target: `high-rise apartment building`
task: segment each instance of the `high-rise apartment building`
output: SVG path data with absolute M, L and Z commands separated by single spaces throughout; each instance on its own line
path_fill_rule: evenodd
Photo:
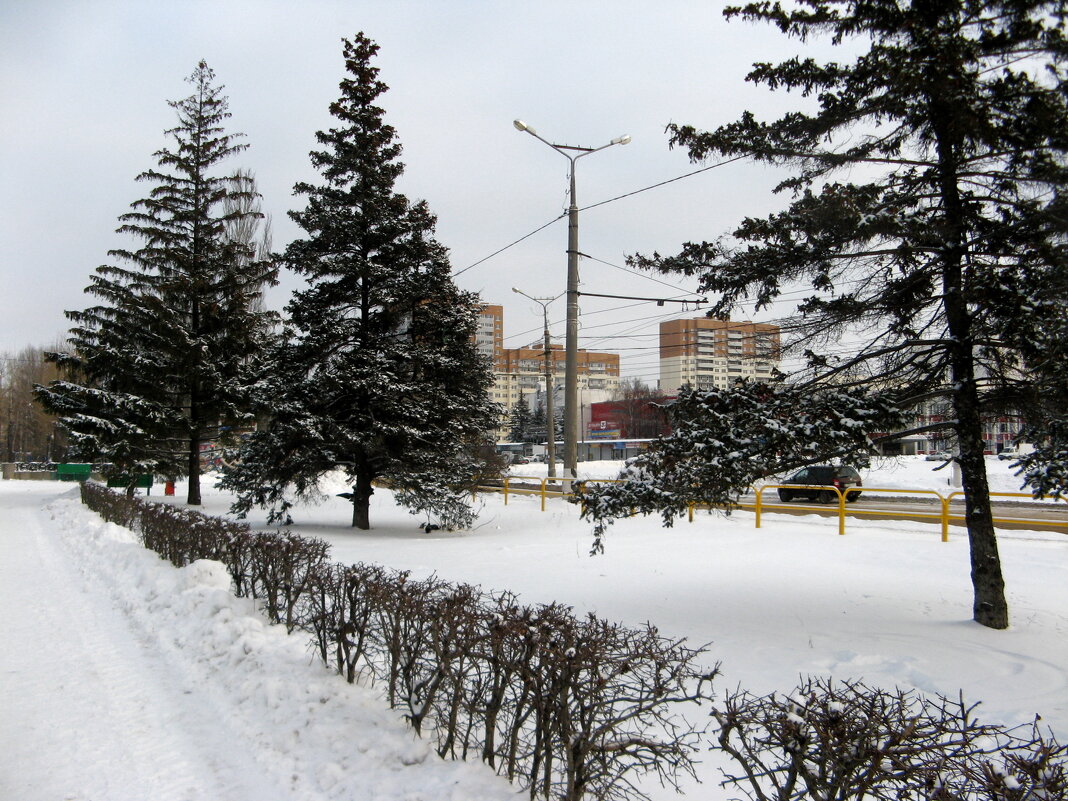
M 479 322 L 475 337 L 475 344 L 478 351 L 492 360 L 494 373 L 503 368 L 503 307 L 499 305 L 485 304 L 481 306 Z
M 675 393 L 681 386 L 690 385 L 697 389 L 726 388 L 736 379 L 759 381 L 770 380 L 779 363 L 780 331 L 779 326 L 759 323 L 726 321 L 702 317 L 661 322 L 659 332 L 660 360 L 660 392 Z

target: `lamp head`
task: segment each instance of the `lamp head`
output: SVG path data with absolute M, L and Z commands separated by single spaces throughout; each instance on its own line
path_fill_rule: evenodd
M 628 134 L 616 138 L 612 140 L 611 144 L 616 144 L 625 145 L 631 142 L 631 136 Z
M 536 135 L 536 131 L 521 120 L 517 119 L 513 121 L 513 126 L 519 131 L 523 132 L 527 132 L 533 135 Z

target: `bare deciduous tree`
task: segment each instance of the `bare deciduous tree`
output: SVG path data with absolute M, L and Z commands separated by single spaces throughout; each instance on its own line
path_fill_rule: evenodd
M 34 402 L 33 391 L 34 386 L 48 383 L 58 377 L 57 367 L 43 359 L 46 349 L 31 346 L 23 349 L 16 354 L 6 353 L 0 355 L 0 461 L 9 462 L 28 461 L 47 462 L 63 460 L 66 454 L 67 440 L 66 434 L 56 423 L 56 418 L 46 412 Z M 57 345 L 47 350 L 62 350 L 62 346 Z

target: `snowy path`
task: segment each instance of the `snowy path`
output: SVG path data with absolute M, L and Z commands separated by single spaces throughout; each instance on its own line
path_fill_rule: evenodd
M 151 646 L 144 634 L 137 633 L 101 593 L 101 586 L 87 587 L 55 536 L 50 536 L 40 510 L 46 484 L 26 482 L 17 494 L 5 493 L 5 521 L 0 554 L 0 597 L 5 610 L 23 607 L 25 615 L 5 615 L 4 649 L 0 659 L 4 680 L 3 747 L 12 770 L 2 777 L 0 797 L 27 801 L 51 799 L 146 798 L 158 799 L 277 798 L 247 755 L 233 752 L 226 745 L 232 735 L 207 702 Z
M 4 611 L 0 727 L 0 798 L 24 801 L 277 801 L 333 799 L 398 799 L 505 798 L 512 794 L 507 784 L 480 765 L 443 763 L 411 735 L 373 692 L 348 685 L 311 662 L 305 645 L 260 622 L 246 601 L 234 599 L 223 589 L 227 579 L 210 565 L 176 570 L 130 542 L 128 532 L 99 522 L 81 507 L 68 485 L 6 481 L 0 484 L 0 603 Z

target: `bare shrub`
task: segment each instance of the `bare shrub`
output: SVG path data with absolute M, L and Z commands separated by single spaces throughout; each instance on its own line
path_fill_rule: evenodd
M 448 591 L 448 585 L 433 576 L 421 581 L 412 580 L 408 572 L 396 573 L 394 582 L 377 585 L 372 589 L 377 591 L 375 617 L 374 641 L 384 660 L 380 676 L 385 679 L 388 700 L 393 707 L 405 710 L 405 715 L 417 733 L 422 733 L 422 725 L 442 678 L 434 657 L 431 642 L 435 625 L 434 618 L 442 599 Z
M 235 594 L 239 597 L 252 597 L 255 591 L 255 570 L 256 550 L 259 540 L 257 534 L 243 524 L 233 523 L 227 530 L 225 545 L 219 557 L 226 566 L 234 586 Z
M 325 541 L 291 534 L 260 533 L 254 536 L 250 550 L 251 558 L 251 595 L 264 603 L 265 614 L 272 623 L 284 624 L 290 632 L 297 626 L 300 600 L 318 579 L 317 569 L 328 561 L 330 547 Z
M 717 671 L 701 672 L 695 666 L 703 651 L 660 637 L 654 628 L 632 630 L 594 618 L 578 620 L 568 606 L 520 606 L 511 594 L 486 595 L 473 586 L 450 584 L 434 576 L 417 582 L 409 574 L 366 565 L 338 566 L 328 562 L 329 547 L 324 542 L 287 534 L 252 532 L 247 525 L 211 518 L 196 512 L 119 496 L 101 487 L 87 484 L 82 497 L 89 506 L 138 531 L 144 545 L 179 567 L 201 558 L 225 563 L 237 594 L 259 599 L 270 621 L 310 632 L 321 659 L 351 682 L 359 675 L 384 683 L 390 705 L 401 710 L 416 731 L 434 737 L 439 755 L 466 758 L 474 753 L 507 778 L 525 785 L 531 798 L 622 800 L 646 798 L 634 779 L 649 772 L 676 788 L 680 774 L 691 773 L 700 731 L 672 710 L 709 698 L 708 683 Z
M 942 774 L 935 777 L 932 787 L 931 798 L 937 801 L 1063 801 L 1068 798 L 1068 746 L 1061 745 L 1048 733 L 1042 730 L 1037 719 L 1030 724 L 999 732 L 979 749 L 970 752 L 953 761 Z
M 372 567 L 364 565 L 332 565 L 320 567 L 310 578 L 310 587 L 303 600 L 304 611 L 302 626 L 313 635 L 320 658 L 325 665 L 331 666 L 350 683 L 354 682 L 358 674 L 358 665 L 364 660 L 364 647 L 373 608 L 369 602 L 369 595 L 365 590 L 366 582 L 374 580 Z
M 707 685 L 718 671 L 703 672 L 694 666 L 701 651 L 661 637 L 651 625 L 637 631 L 590 616 L 573 628 L 574 638 L 559 639 L 552 647 L 554 661 L 547 707 L 548 737 L 545 770 L 551 753 L 563 755 L 556 767 L 551 788 L 546 780 L 545 795 L 575 801 L 588 795 L 600 799 L 624 799 L 645 797 L 634 780 L 652 772 L 663 782 L 677 787 L 678 771 L 693 775 L 692 755 L 699 746 L 702 731 L 674 712 L 678 704 L 691 705 L 707 698 Z
M 857 682 L 810 678 L 789 695 L 754 696 L 744 691 L 730 692 L 712 712 L 717 723 L 716 744 L 734 763 L 734 771 L 725 771 L 724 786 L 735 787 L 755 801 L 782 801 L 805 798 L 844 801 L 848 799 L 969 799 L 999 801 L 1028 798 L 1048 800 L 1064 798 L 1064 748 L 1042 738 L 1036 727 L 1028 737 L 974 719 L 975 706 L 940 696 L 930 699 L 910 691 L 874 689 Z M 1042 787 L 1036 795 L 1014 795 L 1019 790 Z
M 384 684 L 390 705 L 402 710 L 416 731 L 433 737 L 441 757 L 477 756 L 507 778 L 524 786 L 531 799 L 630 801 L 647 797 L 637 780 L 650 775 L 677 790 L 681 776 L 693 776 L 695 755 L 707 733 L 684 716 L 712 698 L 711 685 L 719 670 L 699 667 L 706 650 L 661 636 L 653 626 L 632 629 L 594 617 L 577 619 L 570 608 L 559 604 L 524 606 L 509 592 L 489 594 L 469 585 L 452 585 L 434 576 L 420 581 L 378 565 L 332 565 L 326 543 L 289 534 L 254 532 L 246 525 L 117 494 L 95 483 L 82 484 L 82 500 L 108 520 L 135 530 L 144 544 L 180 567 L 198 559 L 217 559 L 226 565 L 238 595 L 259 598 L 270 621 L 310 632 L 321 659 L 352 683 L 359 675 Z M 1068 801 L 1067 750 L 1035 723 L 1013 729 L 978 722 L 964 701 L 868 687 L 859 682 L 812 678 L 787 695 L 756 696 L 739 689 L 726 695 L 712 710 L 712 746 L 732 760 L 722 783 L 754 801 L 862 801 Z
M 105 520 L 127 528 L 136 529 L 142 509 L 142 505 L 139 499 L 128 497 L 112 492 L 102 485 L 91 481 L 80 482 L 81 502 L 96 512 Z

